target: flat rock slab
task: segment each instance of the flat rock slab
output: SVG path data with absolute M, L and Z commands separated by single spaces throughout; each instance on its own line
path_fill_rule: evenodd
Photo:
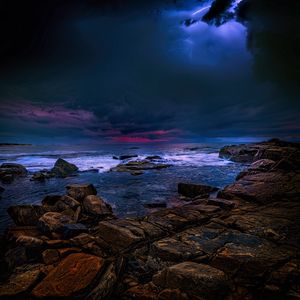
M 103 267 L 104 261 L 102 258 L 87 254 L 81 253 L 76 253 L 70 255 L 66 258 L 54 269 L 32 290 L 32 295 L 37 298 L 65 298 L 82 295 L 86 289 L 92 285 Z
M 190 295 L 194 299 L 209 299 L 213 300 L 218 299 L 223 299 L 223 297 L 227 291 L 227 283 L 228 285 L 227 277 L 223 271 L 217 269 L 207 265 L 190 262 L 184 262 L 164 269 L 153 277 L 153 281 L 155 285 L 164 288 L 179 289 Z

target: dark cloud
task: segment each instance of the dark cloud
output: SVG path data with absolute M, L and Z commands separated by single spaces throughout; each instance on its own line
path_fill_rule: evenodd
M 181 22 L 199 8 L 199 1 L 179 1 L 175 4 L 163 2 L 127 7 L 120 3 L 105 12 L 102 6 L 73 3 L 66 17 L 62 17 L 60 12 L 67 8 L 54 6 L 55 12 L 41 38 L 35 33 L 37 47 L 34 56 L 18 55 L 9 66 L 0 71 L 1 126 L 4 138 L 8 137 L 33 139 L 53 137 L 53 131 L 57 137 L 123 142 L 129 141 L 165 141 L 212 136 L 242 136 L 299 135 L 299 109 L 297 88 L 287 88 L 286 82 L 293 86 L 295 70 L 285 78 L 280 70 L 287 60 L 292 64 L 293 58 L 278 57 L 279 63 L 275 59 L 281 50 L 276 48 L 273 53 L 271 45 L 279 45 L 284 31 L 263 15 L 253 19 L 261 9 L 246 8 L 239 13 L 240 19 L 250 21 L 248 30 L 238 22 L 230 21 L 218 27 L 199 22 L 189 27 L 181 26 Z M 263 35 L 259 38 L 261 32 L 255 24 L 266 21 L 270 27 L 263 26 Z M 290 48 L 294 40 L 283 43 Z M 267 34 L 270 28 L 277 34 Z M 283 69 L 288 72 L 293 67 Z M 255 42 L 249 43 L 252 38 Z

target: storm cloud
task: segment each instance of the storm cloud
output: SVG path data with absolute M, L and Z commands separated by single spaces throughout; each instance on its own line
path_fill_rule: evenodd
M 9 65 L 2 68 L 0 86 L 1 131 L 2 139 L 17 141 L 22 139 L 30 142 L 55 137 L 70 140 L 90 140 L 110 142 L 157 142 L 199 139 L 203 137 L 252 136 L 295 136 L 299 134 L 299 111 L 297 90 L 292 91 L 272 77 L 259 79 L 255 49 L 249 49 L 249 29 L 234 19 L 218 27 L 201 22 L 201 15 L 197 16 L 197 22 L 191 27 L 182 26 L 182 21 L 191 17 L 193 13 L 203 6 L 199 1 L 179 1 L 174 2 L 161 2 L 105 12 L 86 6 L 82 14 L 74 8 L 75 12 L 51 25 L 51 30 L 46 31 L 39 41 L 39 52 L 29 58 L 20 55 Z M 273 69 L 267 62 L 266 68 Z

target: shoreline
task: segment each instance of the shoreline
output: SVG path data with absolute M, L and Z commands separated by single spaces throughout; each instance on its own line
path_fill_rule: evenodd
M 177 191 L 191 200 L 177 207 L 161 209 L 140 218 L 115 218 L 111 207 L 100 198 L 92 185 L 69 185 L 66 196 L 44 198 L 42 206 L 31 206 L 22 211 L 17 207 L 9 211 L 19 225 L 6 231 L 4 239 L 1 264 L 6 270 L 1 276 L 0 297 L 46 298 L 51 297 L 90 299 L 258 299 L 288 299 L 299 292 L 297 287 L 300 271 L 299 251 L 300 205 L 298 198 L 300 194 L 300 179 L 299 144 L 273 140 L 269 142 L 225 147 L 220 150 L 220 156 L 236 161 L 252 163 L 248 168 L 239 174 L 236 181 L 215 193 L 214 189 L 201 184 L 181 184 Z

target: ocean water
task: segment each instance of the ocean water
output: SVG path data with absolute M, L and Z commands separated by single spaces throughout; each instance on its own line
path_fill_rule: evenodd
M 53 194 L 65 194 L 65 186 L 71 183 L 93 183 L 97 189 L 99 196 L 112 205 L 115 214 L 120 217 L 139 216 L 147 214 L 149 210 L 145 208 L 143 204 L 163 201 L 167 203 L 168 207 L 179 205 L 181 201 L 177 191 L 177 183 L 182 182 L 201 183 L 215 186 L 220 188 L 234 181 L 237 174 L 243 169 L 244 165 L 231 162 L 218 157 L 218 152 L 223 143 L 202 144 L 181 144 L 141 145 L 137 146 L 123 145 L 74 145 L 62 146 L 52 145 L 0 147 L 0 163 L 9 162 L 19 163 L 25 166 L 30 174 L 39 170 L 52 168 L 55 162 L 59 157 L 77 165 L 80 171 L 78 175 L 66 178 L 55 178 L 40 182 L 30 181 L 30 177 L 16 179 L 12 184 L 1 184 L 6 190 L 1 194 L 0 221 L 0 231 L 12 223 L 6 211 L 10 205 L 21 204 L 39 204 L 46 195 Z M 149 155 L 158 155 L 162 158 L 158 162 L 171 164 L 171 167 L 160 170 L 149 170 L 138 176 L 133 176 L 128 173 L 113 172 L 109 170 L 123 161 L 113 159 L 114 155 L 118 156 L 124 154 L 135 154 L 139 156 L 130 160 L 137 160 L 142 159 Z M 97 172 L 88 172 L 92 169 L 97 169 Z

